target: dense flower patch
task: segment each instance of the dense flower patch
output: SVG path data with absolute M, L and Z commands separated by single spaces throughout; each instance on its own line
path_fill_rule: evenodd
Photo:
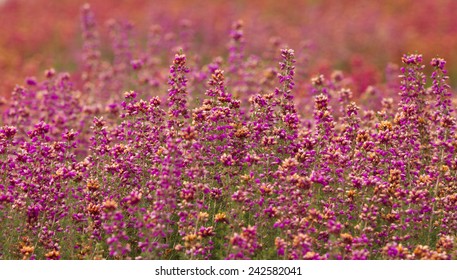
M 316 75 L 298 90 L 295 81 L 308 55 L 288 48 L 255 56 L 247 56 L 243 21 L 235 22 L 229 35 L 229 56 L 211 58 L 207 64 L 197 55 L 187 56 L 192 29 L 183 24 L 180 45 L 165 40 L 159 28 L 152 28 L 145 49 L 134 48 L 131 38 L 133 27 L 129 22 L 113 21 L 109 25 L 113 59 L 102 59 L 101 41 L 93 13 L 87 4 L 81 10 L 84 41 L 82 51 L 83 62 L 81 82 L 75 83 L 70 74 L 47 70 L 44 79 L 26 78 L 25 85 L 16 87 L 0 128 L 0 258 L 5 259 L 373 259 L 456 259 L 457 251 L 454 246 L 457 229 L 457 151 L 456 126 L 445 60 L 437 57 L 427 64 L 419 54 L 403 55 L 401 69 L 391 66 L 385 83 L 367 87 L 363 108 L 353 100 L 354 81 L 339 70 L 328 76 Z M 175 47 L 176 53 L 165 76 L 160 61 L 170 49 Z M 424 72 L 425 63 L 433 71 L 429 79 Z

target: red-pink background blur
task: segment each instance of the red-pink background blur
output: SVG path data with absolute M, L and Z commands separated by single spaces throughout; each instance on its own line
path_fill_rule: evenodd
M 390 62 L 399 63 L 402 53 L 414 52 L 423 53 L 426 61 L 437 55 L 447 59 L 453 85 L 457 79 L 452 79 L 457 73 L 457 21 L 454 17 L 457 9 L 457 0 L 396 0 L 374 1 L 352 0 L 252 0 L 248 1 L 234 0 L 181 0 L 173 1 L 151 0 L 7 0 L 0 8 L 0 94 L 6 97 L 16 83 L 22 83 L 25 77 L 31 75 L 40 76 L 43 69 L 50 67 L 63 71 L 77 72 L 81 45 L 79 14 L 80 8 L 85 2 L 90 3 L 96 15 L 99 28 L 103 31 L 104 23 L 111 18 L 132 20 L 136 27 L 136 34 L 140 37 L 153 24 L 171 26 L 183 19 L 190 19 L 196 32 L 196 41 L 202 43 L 198 50 L 207 55 L 225 55 L 230 25 L 234 20 L 243 19 L 246 25 L 246 38 L 249 53 L 262 53 L 266 42 L 276 37 L 298 52 L 306 45 L 311 58 L 307 66 L 310 72 L 324 72 L 332 68 L 354 73 L 361 72 L 367 84 L 382 82 L 385 66 Z

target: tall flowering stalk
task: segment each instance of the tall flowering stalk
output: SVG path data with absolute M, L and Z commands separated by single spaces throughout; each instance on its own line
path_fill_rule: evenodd
M 243 29 L 244 25 L 243 21 L 239 20 L 232 24 L 232 28 L 230 31 L 229 54 L 228 59 L 229 67 L 230 81 L 233 87 L 234 95 L 236 97 L 244 100 L 248 98 L 245 94 L 247 90 L 247 86 L 245 82 L 245 55 L 244 51 L 245 47 L 245 38 Z
M 319 152 L 322 153 L 321 156 L 325 155 L 332 146 L 335 134 L 335 123 L 332 114 L 332 109 L 329 105 L 329 98 L 326 92 L 329 92 L 324 85 L 324 80 L 323 76 L 319 76 L 312 79 L 312 81 L 315 91 L 319 93 L 318 95 L 314 97 L 314 117 L 316 124 L 316 140 L 319 144 Z M 318 163 L 317 159 L 315 162 Z
M 244 49 L 245 41 L 243 29 L 244 25 L 243 21 L 239 20 L 232 24 L 232 28 L 230 32 L 230 37 L 231 39 L 229 45 L 229 61 L 230 65 L 229 72 L 238 74 L 238 72 L 241 66 L 239 63 L 243 61 L 244 53 L 243 54 Z
M 290 49 L 281 49 L 281 56 L 283 61 L 279 63 L 280 67 L 278 77 L 281 88 L 275 90 L 276 96 L 281 96 L 282 100 L 281 105 L 283 113 L 284 114 L 297 112 L 294 106 L 292 91 L 294 87 L 294 82 L 295 68 L 294 64 L 295 62 L 295 57 L 294 50 Z
M 446 61 L 440 58 L 433 58 L 430 64 L 434 67 L 434 71 L 431 76 L 433 83 L 431 90 L 432 94 L 436 96 L 435 109 L 436 110 L 432 118 L 436 128 L 434 146 L 434 156 L 431 160 L 437 168 L 435 168 L 436 183 L 434 185 L 432 194 L 433 198 L 433 202 L 429 227 L 429 239 L 432 232 L 436 228 L 439 223 L 436 216 L 440 217 L 436 210 L 437 204 L 442 204 L 440 208 L 443 207 L 449 209 L 454 207 L 453 192 L 445 188 L 455 180 L 455 171 L 451 176 L 450 166 L 455 166 L 455 144 L 454 146 L 456 123 L 455 118 L 452 114 L 453 110 L 451 104 L 451 98 L 452 94 L 450 87 L 447 83 L 448 77 L 445 67 Z M 455 219 L 455 215 L 447 210 L 442 217 L 441 233 L 446 234 L 450 233 L 455 227 L 451 221 Z
M 83 67 L 83 71 L 82 78 L 84 82 L 84 87 L 85 91 L 89 93 L 89 101 L 93 101 L 97 90 L 98 90 L 97 85 L 98 81 L 97 81 L 100 68 L 100 55 L 101 57 L 100 48 L 100 40 L 96 25 L 95 18 L 89 4 L 87 4 L 82 7 L 81 12 L 81 16 L 82 32 L 84 41 L 82 51 Z
M 110 31 L 110 35 L 112 43 L 112 46 L 114 57 L 112 65 L 112 73 L 110 85 L 110 89 L 116 94 L 113 96 L 119 96 L 123 88 L 127 81 L 130 68 L 130 64 L 133 56 L 132 51 L 131 35 L 133 27 L 133 24 L 127 21 L 116 21 L 112 20 L 108 22 L 108 27 Z M 133 68 L 137 67 L 133 64 Z
M 447 143 L 455 132 L 455 126 L 456 124 L 455 119 L 452 115 L 453 111 L 451 104 L 451 98 L 452 94 L 450 87 L 447 83 L 448 77 L 445 67 L 446 61 L 440 58 L 434 58 L 431 63 L 435 70 L 432 74 L 433 85 L 431 90 L 432 94 L 436 96 L 435 108 L 436 110 L 432 118 L 437 127 L 437 145 L 441 144 L 444 147 L 449 147 L 446 151 L 449 155 L 453 153 L 453 149 L 450 149 L 451 146 Z
M 170 67 L 169 73 L 170 73 L 168 84 L 169 84 L 168 95 L 168 112 L 169 118 L 168 125 L 169 129 L 173 130 L 177 130 L 183 127 L 185 119 L 189 119 L 189 115 L 187 105 L 187 80 L 186 75 L 189 71 L 186 65 L 186 56 L 183 54 L 176 54 L 173 63 Z
M 294 85 L 295 64 L 294 51 L 291 49 L 283 49 L 281 52 L 282 62 L 280 62 L 280 67 L 278 77 L 281 88 L 276 88 L 275 91 L 276 96 L 280 98 L 281 102 L 281 118 L 287 132 L 285 137 L 287 149 L 289 149 L 286 153 L 292 154 L 295 149 L 293 142 L 294 143 L 297 137 L 297 133 L 300 123 L 293 99 L 294 99 L 292 92 Z
M 399 110 L 395 117 L 395 122 L 398 126 L 400 130 L 398 137 L 399 145 L 401 145 L 398 156 L 401 159 L 398 163 L 400 169 L 404 175 L 408 177 L 407 181 L 410 183 L 417 174 L 417 170 L 421 165 L 418 152 L 423 150 L 426 154 L 426 145 L 428 139 L 427 126 L 427 119 L 425 115 L 426 103 L 425 76 L 422 72 L 425 66 L 422 63 L 422 54 L 403 55 L 402 62 L 406 65 L 401 68 L 402 75 L 401 90 L 400 94 L 401 100 L 399 104 Z

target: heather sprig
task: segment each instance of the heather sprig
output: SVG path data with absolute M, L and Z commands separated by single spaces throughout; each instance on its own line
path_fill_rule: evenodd
M 189 71 L 186 65 L 186 56 L 183 54 L 176 54 L 172 64 L 169 71 L 170 75 L 168 83 L 170 87 L 168 91 L 168 108 L 169 121 L 168 125 L 171 130 L 181 128 L 184 124 L 184 120 L 189 118 L 189 115 L 187 105 L 187 80 L 186 75 Z

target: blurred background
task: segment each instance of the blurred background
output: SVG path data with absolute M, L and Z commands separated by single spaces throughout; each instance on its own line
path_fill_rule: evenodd
M 245 22 L 246 53 L 264 57 L 271 50 L 272 59 L 279 61 L 279 48 L 285 46 L 295 49 L 295 53 L 306 52 L 308 59 L 297 64 L 297 68 L 309 74 L 330 73 L 332 69 L 339 69 L 352 75 L 360 91 L 365 90 L 368 85 L 384 82 L 386 69 L 393 64 L 400 64 L 402 53 L 421 52 L 427 65 L 432 57 L 439 56 L 447 59 L 452 85 L 457 85 L 457 23 L 455 19 L 457 4 L 456 0 L 394 0 L 374 1 L 352 0 L 252 0 L 248 1 L 234 0 L 178 0 L 172 1 L 148 0 L 0 0 L 0 94 L 7 97 L 16 83 L 22 84 L 26 76 L 41 76 L 44 69 L 53 67 L 60 71 L 78 72 L 82 42 L 80 23 L 80 8 L 85 2 L 90 3 L 96 17 L 97 25 L 104 37 L 107 21 L 112 18 L 130 20 L 134 25 L 134 36 L 140 39 L 134 41 L 139 45 L 143 44 L 151 26 L 160 26 L 164 40 L 173 40 L 180 36 L 193 36 L 193 51 L 203 55 L 203 60 L 211 60 L 211 56 L 226 56 L 230 28 L 233 21 L 241 19 Z M 185 35 L 181 32 L 185 27 L 192 32 Z

